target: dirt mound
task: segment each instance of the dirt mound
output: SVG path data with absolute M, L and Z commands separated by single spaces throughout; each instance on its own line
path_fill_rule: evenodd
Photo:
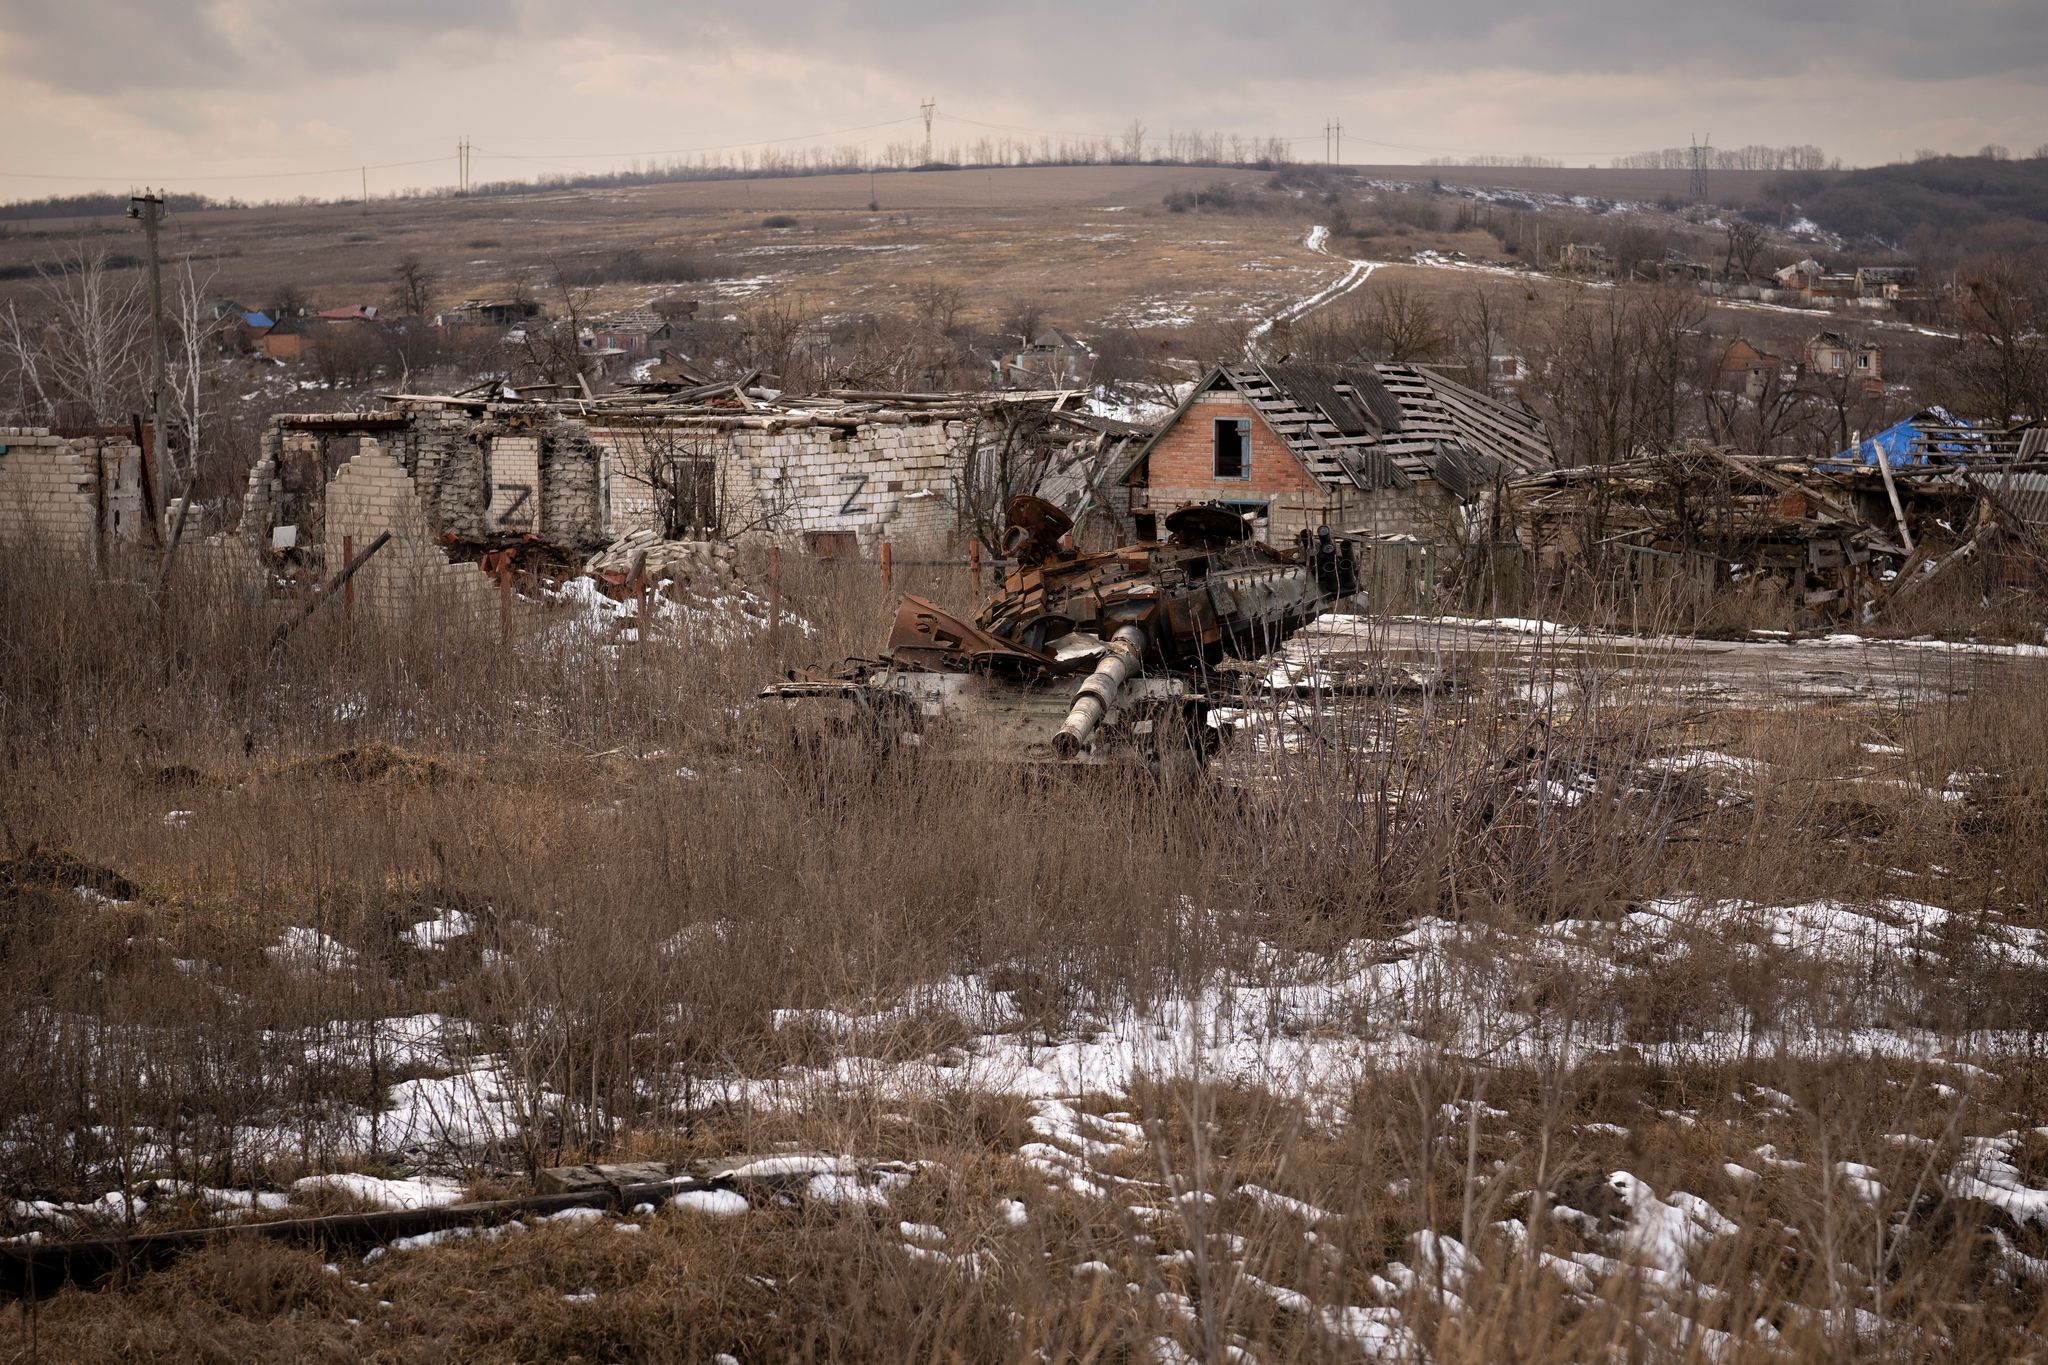
M 110 869 L 89 863 L 62 849 L 48 849 L 32 844 L 27 850 L 13 858 L 0 861 L 0 891 L 15 891 L 38 887 L 67 889 L 82 887 L 116 900 L 132 900 L 140 893 L 135 884 Z
M 444 764 L 403 750 L 385 742 L 374 742 L 290 763 L 282 771 L 290 773 L 320 775 L 363 784 L 396 784 L 433 785 L 454 777 L 454 771 Z

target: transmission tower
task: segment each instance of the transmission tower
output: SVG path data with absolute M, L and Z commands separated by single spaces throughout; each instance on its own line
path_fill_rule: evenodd
M 1708 174 L 1708 155 L 1711 150 L 1710 141 L 1703 142 L 1695 136 L 1690 149 L 1691 159 L 1690 194 L 1695 202 L 1704 203 L 1709 201 Z
M 926 132 L 924 160 L 925 164 L 931 164 L 933 159 L 932 140 L 932 128 L 936 102 L 929 98 L 920 105 Z

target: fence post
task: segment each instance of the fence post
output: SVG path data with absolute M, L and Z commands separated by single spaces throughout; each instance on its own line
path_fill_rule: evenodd
M 779 672 L 781 664 L 781 604 L 779 580 L 780 562 L 780 548 L 770 545 L 768 553 L 768 585 L 769 639 L 770 650 Z
M 343 609 L 345 618 L 353 619 L 354 588 L 352 578 L 343 582 Z M 354 558 L 354 544 L 352 535 L 345 534 L 342 538 L 342 561 L 344 565 L 352 562 Z
M 970 590 L 971 596 L 978 596 L 981 585 L 981 547 L 978 538 L 970 539 L 969 552 L 969 570 Z
M 879 548 L 879 561 L 883 596 L 887 598 L 892 594 L 893 574 L 893 548 L 891 542 L 883 540 Z
M 499 620 L 501 635 L 501 643 L 509 645 L 512 631 L 512 568 L 508 565 L 501 569 L 497 576 L 497 581 L 499 604 Z

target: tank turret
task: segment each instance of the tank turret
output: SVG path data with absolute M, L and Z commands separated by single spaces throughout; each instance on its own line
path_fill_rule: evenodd
M 796 676 L 763 692 L 796 705 L 835 695 L 852 703 L 867 731 L 931 750 L 944 744 L 992 758 L 1055 763 L 1200 763 L 1213 749 L 1217 733 L 1209 724 L 1209 669 L 1224 659 L 1260 658 L 1356 587 L 1357 573 L 1349 542 L 1306 531 L 1286 550 L 1259 543 L 1242 516 L 1214 504 L 1185 507 L 1166 518 L 1167 539 L 1085 554 L 1072 548 L 1070 519 L 1050 502 L 1026 495 L 1009 500 L 1002 550 L 1014 563 L 971 622 L 915 595 L 903 598 L 879 660 L 854 662 L 835 676 Z

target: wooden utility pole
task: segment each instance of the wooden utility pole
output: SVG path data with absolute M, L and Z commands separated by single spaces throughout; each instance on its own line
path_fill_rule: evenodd
M 146 189 L 141 195 L 132 197 L 129 215 L 140 220 L 144 226 L 148 256 L 147 267 L 152 336 L 151 396 L 153 431 L 151 444 L 153 459 L 152 484 L 158 517 L 168 508 L 167 439 L 165 420 L 165 378 L 167 366 L 159 244 L 159 230 L 164 208 L 163 197 Z

